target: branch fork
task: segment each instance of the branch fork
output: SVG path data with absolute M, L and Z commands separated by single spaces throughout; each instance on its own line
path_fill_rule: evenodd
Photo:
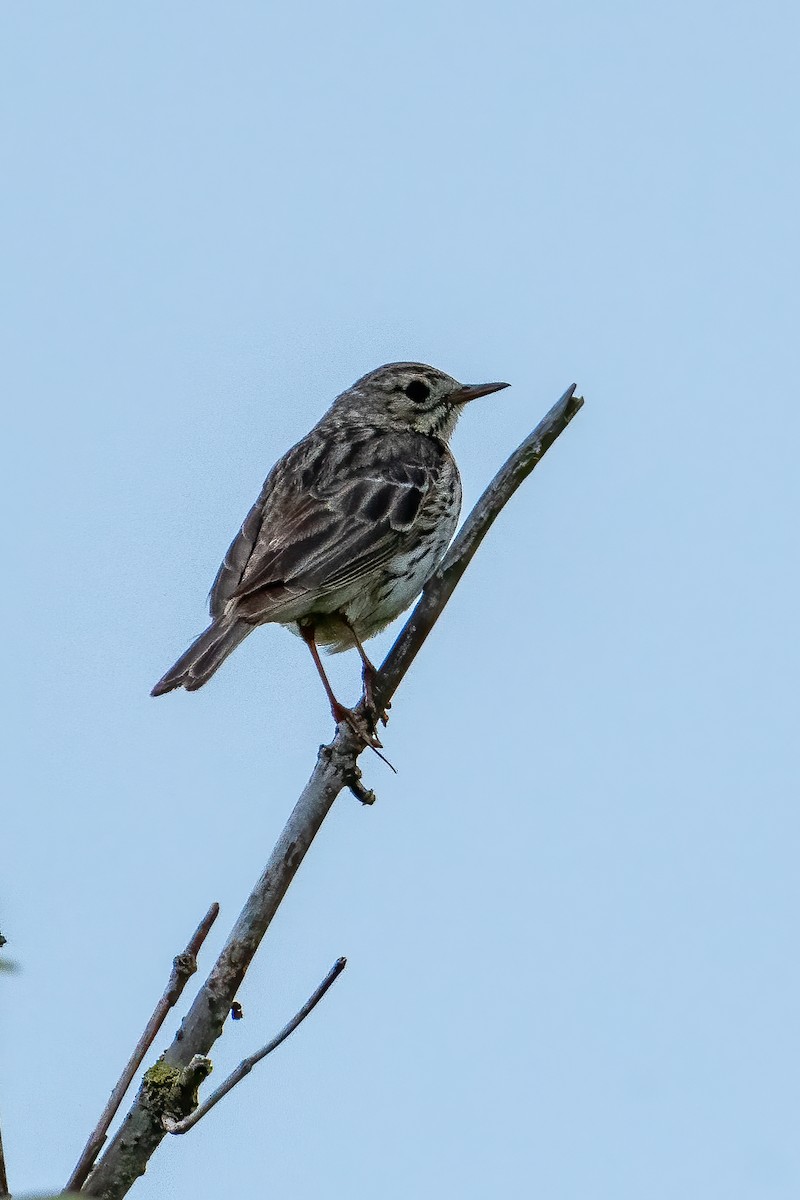
M 346 965 L 346 958 L 340 957 L 300 1010 L 274 1038 L 258 1051 L 244 1059 L 217 1089 L 202 1103 L 182 1119 L 175 1119 L 167 1113 L 163 1114 L 161 1119 L 164 1130 L 172 1134 L 184 1134 L 195 1125 L 244 1078 L 252 1071 L 253 1067 L 274 1051 L 306 1018 L 323 997 L 344 969 Z M 192 1062 L 209 1063 L 210 1070 L 210 1061 L 196 1055 Z

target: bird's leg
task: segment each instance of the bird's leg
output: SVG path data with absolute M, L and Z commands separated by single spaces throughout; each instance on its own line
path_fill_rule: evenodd
M 346 616 L 339 614 L 342 621 L 349 631 L 362 662 L 362 675 L 365 703 L 374 715 L 375 719 L 380 719 L 385 726 L 388 721 L 388 710 L 391 706 L 390 702 L 379 712 L 375 700 L 374 687 L 378 672 L 376 668 L 367 655 L 361 642 L 353 626 Z
M 375 733 L 367 728 L 364 722 L 357 717 L 355 712 L 340 703 L 334 693 L 323 666 L 315 638 L 315 628 L 312 620 L 307 618 L 299 620 L 298 627 L 301 635 L 309 649 L 328 698 L 334 720 L 337 724 L 346 722 L 355 734 L 375 749 L 381 748 L 381 744 Z

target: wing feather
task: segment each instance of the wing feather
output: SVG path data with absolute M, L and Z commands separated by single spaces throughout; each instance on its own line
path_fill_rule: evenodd
M 264 618 L 310 592 L 319 598 L 370 575 L 401 549 L 411 533 L 448 452 L 445 443 L 411 431 L 389 433 L 376 430 L 335 430 L 323 437 L 315 429 L 273 468 L 221 566 L 211 592 L 211 616 L 220 616 L 232 602 L 252 621 Z

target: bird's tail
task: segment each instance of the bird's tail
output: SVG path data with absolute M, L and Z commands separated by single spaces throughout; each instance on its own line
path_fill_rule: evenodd
M 204 685 L 238 644 L 251 632 L 254 626 L 244 621 L 223 619 L 214 622 L 198 637 L 175 664 L 152 689 L 151 696 L 159 696 L 180 687 L 192 692 Z

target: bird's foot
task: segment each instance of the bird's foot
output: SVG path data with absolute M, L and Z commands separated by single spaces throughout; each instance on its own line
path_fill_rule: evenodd
M 356 710 L 350 709 L 336 701 L 331 704 L 331 711 L 336 724 L 346 724 L 364 744 L 375 750 L 382 749 L 382 744 L 378 738 L 372 723 L 362 714 Z

